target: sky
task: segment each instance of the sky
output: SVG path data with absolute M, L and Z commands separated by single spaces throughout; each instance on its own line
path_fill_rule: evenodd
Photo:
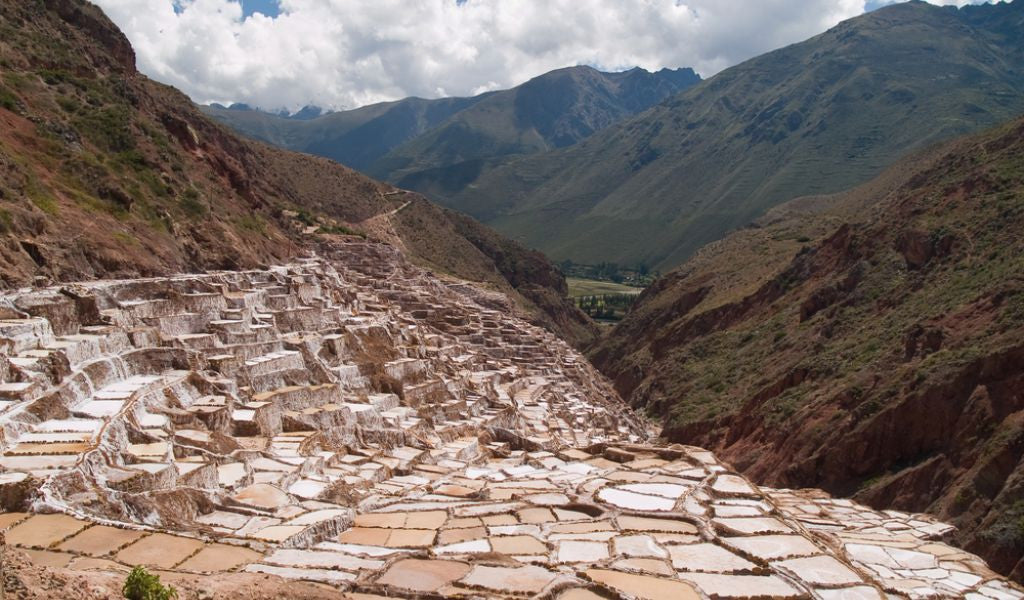
M 337 110 L 406 97 L 464 96 L 511 87 L 552 69 L 583 64 L 606 70 L 622 70 L 638 66 L 648 69 L 691 67 L 706 78 L 727 67 L 767 51 L 812 37 L 843 20 L 887 4 L 892 0 L 94 0 L 126 34 L 135 48 L 139 69 L 152 78 L 179 88 L 197 102 L 240 102 L 270 110 L 295 110 L 309 104 Z M 936 4 L 965 4 L 972 0 L 932 0 Z

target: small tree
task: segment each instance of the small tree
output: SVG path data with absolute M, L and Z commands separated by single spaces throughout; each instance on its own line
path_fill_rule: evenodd
M 144 568 L 140 566 L 135 566 L 127 578 L 122 589 L 122 594 L 126 600 L 173 600 L 178 598 L 177 591 L 171 586 L 163 586 L 160 582 L 159 576 L 151 574 Z

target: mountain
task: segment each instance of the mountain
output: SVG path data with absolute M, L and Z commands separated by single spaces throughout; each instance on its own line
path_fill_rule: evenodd
M 391 242 L 419 264 L 508 293 L 522 313 L 577 342 L 593 337 L 596 327 L 567 301 L 564 278 L 542 256 L 498 235 L 478 223 L 325 159 L 284 151 L 241 138 L 200 113 L 186 96 L 137 73 L 131 44 L 97 7 L 80 0 L 0 3 L 0 279 L 4 288 L 44 280 L 63 281 L 107 277 L 135 277 L 213 269 L 238 269 L 276 263 L 304 253 L 345 233 Z
M 478 172 L 486 161 L 516 155 L 531 154 L 572 145 L 626 117 L 641 112 L 667 97 L 700 81 L 699 76 L 690 69 L 663 70 L 653 73 L 639 68 L 617 73 L 604 73 L 590 67 L 580 66 L 556 70 L 537 77 L 515 88 L 492 94 L 454 115 L 431 130 L 393 149 L 368 167 L 369 174 L 391 181 L 404 188 L 416 190 L 434 196 L 442 196 L 468 176 Z
M 259 111 L 204 107 L 203 111 L 242 133 L 285 148 L 324 156 L 409 189 L 429 192 L 467 170 L 479 169 L 480 160 L 537 152 L 570 145 L 623 118 L 641 112 L 669 96 L 700 81 L 699 76 L 690 69 L 662 69 L 654 74 L 638 68 L 618 73 L 604 73 L 590 67 L 580 66 L 551 71 L 512 89 L 465 98 L 422 99 L 412 98 L 329 114 L 302 122 Z
M 664 269 L 681 263 L 700 247 L 750 223 L 773 206 L 800 196 L 839 192 L 872 178 L 905 153 L 1009 120 L 1024 111 L 1024 3 L 970 6 L 959 9 L 912 2 L 883 8 L 844 22 L 814 38 L 755 58 L 724 71 L 640 114 L 603 130 L 570 147 L 494 163 L 464 177 L 435 199 L 476 217 L 554 259 L 593 264 L 606 261 Z
M 784 487 L 814 486 L 879 507 L 925 511 L 958 525 L 957 543 L 984 556 L 998 570 L 1020 579 L 1024 570 L 1024 371 L 1024 184 L 1024 120 L 909 157 L 873 181 L 847 193 L 801 199 L 775 209 L 755 224 L 707 247 L 645 291 L 629 314 L 589 355 L 632 405 L 664 419 L 663 437 L 712 449 L 757 481 Z
M 229 110 L 239 112 L 251 112 L 255 111 L 264 114 L 271 114 L 285 119 L 306 120 L 310 120 L 330 113 L 319 107 L 314 105 L 308 105 L 293 113 L 283 109 L 276 112 L 269 112 L 261 111 L 243 103 L 234 103 L 229 106 L 225 106 L 218 103 L 212 103 L 206 107 L 214 111 L 222 111 Z
M 471 98 L 447 98 L 432 100 L 409 98 L 393 102 L 375 104 L 348 111 L 333 112 L 309 119 L 298 119 L 235 105 L 226 108 L 218 105 L 200 106 L 201 111 L 245 135 L 287 149 L 323 156 L 355 169 L 367 171 L 372 163 L 392 149 L 440 124 L 451 116 L 485 98 L 487 94 Z

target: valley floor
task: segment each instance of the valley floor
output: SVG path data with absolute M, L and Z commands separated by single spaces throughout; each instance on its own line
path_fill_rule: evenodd
M 610 294 L 639 294 L 642 290 L 642 288 L 606 281 L 568 277 L 566 279 L 569 289 L 569 298 L 577 298 L 587 296 L 596 296 Z

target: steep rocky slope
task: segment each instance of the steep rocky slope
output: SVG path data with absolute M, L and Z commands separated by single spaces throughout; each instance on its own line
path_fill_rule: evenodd
M 1018 2 L 955 8 L 916 2 L 890 6 L 850 20 L 804 42 L 771 52 L 726 70 L 642 114 L 608 128 L 569 148 L 528 156 L 487 169 L 462 185 L 462 192 L 440 200 L 555 258 L 593 264 L 603 261 L 665 269 L 680 264 L 697 249 L 762 215 L 768 208 L 799 196 L 839 192 L 872 178 L 906 152 L 1013 119 L 1024 110 L 1024 3 Z
M 959 525 L 958 540 L 1016 578 L 1024 575 L 1024 487 L 1024 378 L 1024 237 L 1024 120 L 907 160 L 874 182 L 838 197 L 803 199 L 708 248 L 645 291 L 632 312 L 590 355 L 631 403 L 663 418 L 666 438 L 710 447 L 760 482 L 790 486 L 813 485 L 878 506 L 927 511 Z
M 456 276 L 480 282 L 511 295 L 521 308 L 576 342 L 594 333 L 586 318 L 568 303 L 551 302 L 565 284 L 543 257 L 492 234 L 476 222 L 456 217 L 419 197 L 400 192 L 325 159 L 290 153 L 242 139 L 200 114 L 186 97 L 137 73 L 130 43 L 97 8 L 79 0 L 49 0 L 42 2 L 0 4 L 0 260 L 4 285 L 18 285 L 37 277 L 61 280 L 109 276 L 148 275 L 213 268 L 238 268 L 278 262 L 297 253 L 302 246 L 335 234 L 358 233 L 405 247 L 412 259 Z M 522 295 L 515 291 L 505 275 L 515 272 Z M 492 257 L 502 256 L 500 268 Z

